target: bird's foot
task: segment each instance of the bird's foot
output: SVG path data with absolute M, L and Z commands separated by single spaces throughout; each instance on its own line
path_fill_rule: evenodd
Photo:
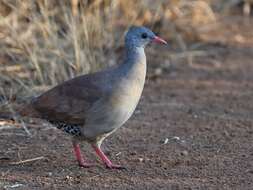
M 122 170 L 127 168 L 121 165 L 114 164 L 110 163 L 112 164 L 106 164 L 106 168 L 111 169 L 117 169 Z
M 78 143 L 74 142 L 73 143 L 74 150 L 76 157 L 76 158 L 80 167 L 87 168 L 91 167 L 95 165 L 94 163 L 90 163 L 85 159 L 81 153 L 80 147 Z
M 110 161 L 100 148 L 100 147 L 96 145 L 92 145 L 92 146 L 97 154 L 101 159 L 107 168 L 112 169 L 126 169 L 125 167 L 120 165 L 114 164 Z

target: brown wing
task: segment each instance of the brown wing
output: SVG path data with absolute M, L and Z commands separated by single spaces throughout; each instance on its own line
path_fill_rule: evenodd
M 97 86 L 93 83 L 91 78 L 85 76 L 81 76 L 65 82 L 44 93 L 32 101 L 30 105 L 27 105 L 23 111 L 23 115 L 33 117 L 37 117 L 49 120 L 56 121 L 61 121 L 70 123 L 75 124 L 85 124 L 85 116 L 90 107 L 99 99 L 103 96 L 104 92 Z

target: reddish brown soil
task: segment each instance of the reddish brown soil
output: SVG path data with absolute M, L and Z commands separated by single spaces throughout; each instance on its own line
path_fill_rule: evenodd
M 167 52 L 166 48 L 159 48 L 155 46 L 155 50 L 149 51 L 149 60 L 148 78 L 141 101 L 133 117 L 121 129 L 105 140 L 103 147 L 111 159 L 126 166 L 128 170 L 108 170 L 99 162 L 88 145 L 83 143 L 82 149 L 89 159 L 97 163 L 97 166 L 87 169 L 77 167 L 73 153 L 70 139 L 61 132 L 48 126 L 30 126 L 29 129 L 33 135 L 31 138 L 27 137 L 21 128 L 17 128 L 1 130 L 0 137 L 0 189 L 107 189 L 169 189 L 173 190 L 190 189 L 241 189 L 245 190 L 253 188 L 253 121 L 251 117 L 253 108 L 253 46 L 247 47 L 223 46 L 217 45 L 204 45 L 198 48 L 205 51 L 206 55 L 194 59 L 193 64 L 189 64 L 185 59 L 169 61 L 167 53 L 162 54 L 162 59 L 155 56 L 155 52 Z M 10 164 L 12 162 L 34 158 L 44 156 L 45 159 L 19 164 Z M 13 184 L 21 184 L 21 186 L 14 188 Z M 161 66 L 163 72 L 159 73 Z

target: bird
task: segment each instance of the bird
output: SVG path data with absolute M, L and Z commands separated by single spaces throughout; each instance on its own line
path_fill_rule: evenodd
M 88 168 L 92 165 L 81 152 L 80 145 L 84 141 L 89 143 L 95 151 L 98 156 L 108 169 L 122 169 L 126 167 L 113 163 L 104 153 L 100 147 L 105 138 L 109 136 L 124 124 L 130 117 L 133 113 L 140 99 L 144 86 L 146 74 L 146 56 L 144 50 L 145 47 L 152 42 L 163 44 L 167 44 L 167 42 L 153 33 L 151 30 L 143 26 L 131 26 L 125 36 L 125 57 L 121 63 L 110 67 L 104 70 L 75 77 L 60 84 L 34 98 L 29 102 L 24 105 L 17 111 L 20 116 L 35 118 L 39 118 L 47 121 L 59 129 L 72 136 L 72 142 L 76 159 L 80 167 Z

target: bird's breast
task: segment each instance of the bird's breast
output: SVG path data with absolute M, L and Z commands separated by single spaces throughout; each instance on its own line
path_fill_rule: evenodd
M 89 114 L 87 121 L 87 126 L 83 128 L 83 132 L 87 137 L 92 138 L 102 134 L 106 134 L 111 132 L 120 127 L 128 120 L 133 113 L 138 103 L 141 96 L 144 84 L 145 78 L 143 79 L 139 79 L 131 81 L 129 80 L 121 81 L 118 85 L 114 90 L 110 96 L 97 103 L 92 109 Z
M 122 79 L 121 80 L 116 88 L 114 93 L 110 100 L 111 105 L 112 107 L 112 111 L 113 109 L 115 114 L 119 119 L 120 125 L 127 121 L 134 111 L 140 99 L 143 89 L 145 81 L 146 69 L 145 65 L 144 64 L 139 67 L 140 68 L 136 68 L 135 67 L 134 72 L 130 73 L 129 74 L 128 76 Z

